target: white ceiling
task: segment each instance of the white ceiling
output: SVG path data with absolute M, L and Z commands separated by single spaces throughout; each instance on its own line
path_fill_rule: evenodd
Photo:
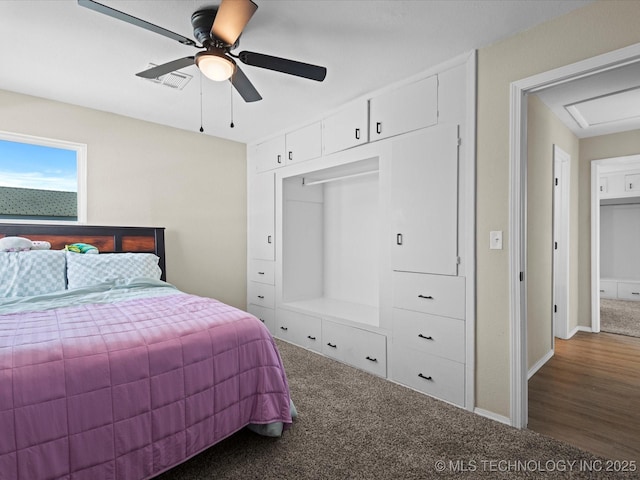
M 584 138 L 632 130 L 640 129 L 640 60 L 630 64 L 580 78 L 541 91 L 536 94 L 566 126 L 579 138 Z
M 233 92 L 234 129 L 229 127 L 231 116 L 231 88 L 228 82 L 217 83 L 202 79 L 203 123 L 206 134 L 248 143 L 314 119 L 348 101 L 420 72 L 463 53 L 482 47 L 587 4 L 591 0 L 447 0 L 443 1 L 255 0 L 259 7 L 241 37 L 238 51 L 248 50 L 325 66 L 328 70 L 327 79 L 322 83 L 239 64 L 263 97 L 263 101 L 247 104 Z M 115 113 L 193 131 L 200 129 L 200 75 L 194 65 L 181 71 L 195 76 L 181 91 L 161 86 L 135 76 L 150 63 L 159 64 L 194 54 L 197 50 L 159 35 L 79 6 L 75 0 L 1 0 L 0 5 L 0 88 Z M 193 39 L 190 15 L 202 7 L 218 5 L 218 0 L 149 1 L 145 0 L 100 0 L 106 5 Z

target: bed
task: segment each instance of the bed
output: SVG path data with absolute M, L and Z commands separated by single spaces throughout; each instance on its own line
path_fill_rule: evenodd
M 266 327 L 252 315 L 215 300 L 182 293 L 166 282 L 163 228 L 0 224 L 0 237 L 23 237 L 35 242 L 50 242 L 51 250 L 0 252 L 0 363 L 0 479 L 25 480 L 52 479 L 145 479 L 158 475 L 245 427 L 265 435 L 278 436 L 290 426 L 296 413 L 290 398 L 286 375 L 276 346 Z M 66 245 L 83 242 L 99 248 L 98 256 L 64 251 Z

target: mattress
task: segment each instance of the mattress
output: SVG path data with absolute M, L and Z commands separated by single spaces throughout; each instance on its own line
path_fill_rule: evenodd
M 245 427 L 272 425 L 278 433 L 292 424 L 290 396 L 286 376 L 275 342 L 263 324 L 252 315 L 212 299 L 186 294 L 161 281 L 137 279 L 121 284 L 106 284 L 38 296 L 0 300 L 0 478 L 26 480 L 59 478 L 142 479 L 157 475 Z

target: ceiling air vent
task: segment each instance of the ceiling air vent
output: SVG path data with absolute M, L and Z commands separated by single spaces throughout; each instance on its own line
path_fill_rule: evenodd
M 193 77 L 190 75 L 180 72 L 172 72 L 165 75 L 156 78 L 148 79 L 149 81 L 172 88 L 182 90 L 186 85 Z M 158 66 L 154 64 L 149 63 L 147 68 L 152 68 Z

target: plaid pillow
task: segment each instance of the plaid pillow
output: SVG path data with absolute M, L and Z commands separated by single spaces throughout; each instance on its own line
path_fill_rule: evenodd
M 40 250 L 18 252 L 0 252 L 0 297 L 21 297 L 45 294 L 66 289 L 65 271 L 66 263 L 64 251 Z
M 124 281 L 134 278 L 145 278 L 160 279 L 161 271 L 158 265 L 159 258 L 155 254 L 141 253 L 123 253 L 88 255 L 71 252 L 67 252 L 67 271 L 68 289 L 95 285 L 106 282 L 117 281 Z

